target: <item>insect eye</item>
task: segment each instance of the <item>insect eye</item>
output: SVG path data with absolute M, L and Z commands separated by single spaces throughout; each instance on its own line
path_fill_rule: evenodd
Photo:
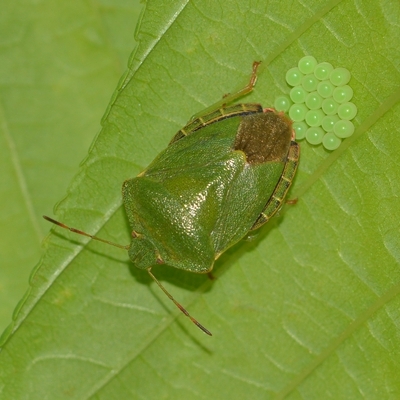
M 158 255 L 157 256 L 156 263 L 160 265 L 165 263 L 163 259 Z

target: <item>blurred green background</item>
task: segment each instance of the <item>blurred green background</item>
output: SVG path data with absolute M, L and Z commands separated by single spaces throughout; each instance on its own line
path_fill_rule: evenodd
M 129 56 L 135 46 L 134 31 L 142 6 L 139 1 L 98 1 L 91 4 L 79 1 L 60 2 L 56 1 L 33 2 L 15 1 L 4 1 L 0 24 L 0 51 L 1 141 L 0 222 L 0 330 L 3 331 L 10 321 L 13 309 L 28 288 L 28 276 L 41 255 L 41 242 L 49 230 L 49 224 L 41 218 L 42 214 L 52 214 L 54 204 L 64 197 L 70 181 L 76 173 L 80 161 L 86 156 L 89 146 L 100 129 L 100 122 L 111 96 L 122 74 L 126 69 Z

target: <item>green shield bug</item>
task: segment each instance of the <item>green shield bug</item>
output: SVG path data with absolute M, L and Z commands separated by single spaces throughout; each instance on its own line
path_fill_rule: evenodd
M 251 91 L 255 85 L 258 62 L 254 62 L 250 83 L 241 90 L 225 97 L 222 101 L 193 117 L 185 127 L 178 131 L 169 144 L 144 171 L 134 178 L 124 182 L 122 188 L 123 201 L 132 231 L 132 240 L 129 246 L 119 245 L 78 230 L 45 216 L 48 221 L 79 234 L 128 250 L 129 256 L 137 268 L 146 270 L 155 282 L 183 313 L 205 333 L 212 334 L 188 313 L 159 282 L 150 270 L 153 266 L 163 264 L 187 271 L 198 273 L 209 273 L 219 256 L 249 233 L 266 223 L 281 207 L 295 174 L 299 158 L 299 147 L 295 140 L 291 121 L 282 113 L 270 108 L 263 109 L 260 104 L 237 104 L 230 106 L 226 104 Z

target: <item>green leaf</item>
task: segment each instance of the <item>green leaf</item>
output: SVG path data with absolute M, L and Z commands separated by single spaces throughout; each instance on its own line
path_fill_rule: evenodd
M 302 143 L 301 165 L 291 195 L 299 200 L 261 230 L 255 241 L 239 243 L 216 262 L 216 281 L 163 266 L 152 270 L 177 299 L 215 335 L 211 339 L 191 325 L 142 271 L 136 270 L 122 250 L 91 241 L 58 228 L 45 240 L 45 252 L 32 279 L 30 291 L 17 311 L 0 355 L 0 395 L 6 399 L 67 398 L 125 399 L 130 398 L 206 398 L 375 399 L 400 397 L 399 365 L 400 219 L 400 184 L 397 176 L 400 148 L 399 128 L 400 68 L 398 55 L 400 4 L 392 3 L 337 1 L 270 4 L 264 1 L 171 1 L 166 5 L 156 0 L 148 2 L 138 32 L 139 45 L 103 119 L 103 126 L 65 197 L 56 209 L 57 218 L 70 225 L 124 245 L 129 242 L 129 228 L 121 203 L 120 184 L 144 168 L 191 116 L 247 81 L 253 60 L 264 61 L 255 91 L 243 100 L 271 106 L 276 96 L 288 91 L 283 75 L 305 54 L 350 69 L 357 112 L 355 134 L 333 153 Z M 6 163 L 12 170 L 14 151 Z M 50 166 L 61 157 L 47 159 Z

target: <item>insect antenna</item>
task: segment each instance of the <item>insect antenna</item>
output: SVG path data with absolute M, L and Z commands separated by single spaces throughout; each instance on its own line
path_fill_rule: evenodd
M 151 271 L 151 268 L 148 268 L 147 270 L 149 274 L 152 278 L 166 295 L 167 295 L 170 300 L 174 302 L 174 303 L 184 315 L 188 317 L 193 323 L 205 333 L 210 336 L 212 336 L 212 333 L 201 324 L 194 318 L 193 318 L 185 308 L 173 298 L 173 297 L 166 289 L 157 279 L 153 274 Z
M 52 223 L 70 231 L 81 235 L 89 237 L 94 240 L 100 241 L 107 244 L 127 250 L 129 249 L 129 245 L 126 246 L 115 243 L 84 232 L 75 228 L 70 227 L 66 225 L 47 216 L 43 215 L 43 218 Z
M 90 238 L 125 250 L 129 250 L 129 245 L 126 246 L 115 243 L 98 237 L 87 233 L 78 229 L 68 226 L 47 216 L 43 215 L 43 218 L 50 222 L 54 224 L 70 231 Z M 176 306 L 199 328 L 205 333 L 210 336 L 212 336 L 211 332 L 209 331 L 201 324 L 194 318 L 193 318 L 185 308 L 173 298 L 173 297 L 157 279 L 152 273 L 150 268 L 146 269 L 153 280 L 154 280 L 161 289 L 168 297 L 169 299 L 173 301 Z

